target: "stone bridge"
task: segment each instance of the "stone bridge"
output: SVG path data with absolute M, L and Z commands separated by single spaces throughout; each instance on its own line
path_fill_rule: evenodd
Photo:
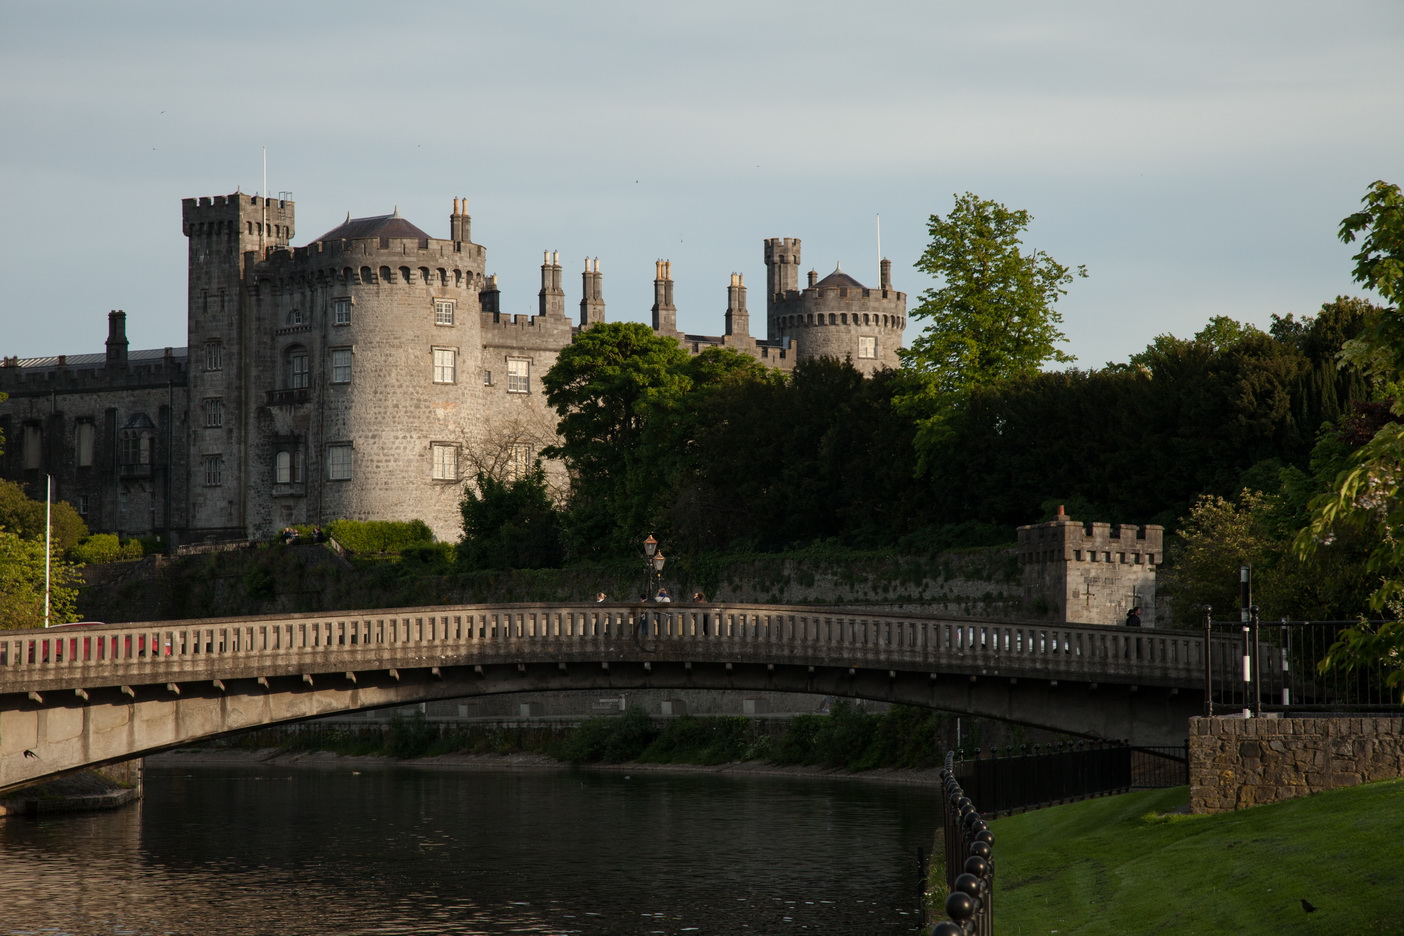
M 818 693 L 914 705 L 1143 745 L 1183 744 L 1189 717 L 1202 712 L 1205 657 L 1203 633 L 1170 630 L 1007 622 L 837 608 L 744 605 L 502 604 L 192 620 L 123 625 L 72 625 L 42 630 L 0 632 L 0 794 L 52 776 L 248 730 L 336 713 L 497 693 L 551 690 L 713 689 Z M 1228 660 L 1236 646 L 1227 638 L 1214 657 Z

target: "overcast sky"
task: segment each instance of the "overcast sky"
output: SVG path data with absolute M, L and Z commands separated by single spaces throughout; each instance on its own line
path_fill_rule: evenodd
M 133 349 L 184 345 L 186 256 L 180 198 L 263 190 L 262 147 L 268 147 L 268 190 L 295 198 L 299 246 L 345 219 L 399 211 L 434 237 L 446 237 L 453 198 L 464 195 L 509 313 L 534 312 L 542 250 L 561 251 L 570 313 L 577 312 L 584 257 L 599 257 L 609 320 L 649 321 L 655 259 L 672 259 L 681 329 L 720 334 L 730 272 L 745 274 L 755 331 L 764 333 L 764 237 L 801 237 L 804 269 L 843 270 L 876 285 L 878 238 L 911 308 L 931 282 L 911 268 L 927 244 L 926 220 L 966 190 L 1035 215 L 1025 243 L 1090 271 L 1060 303 L 1069 350 L 1084 368 L 1124 360 L 1162 332 L 1188 337 L 1219 313 L 1266 327 L 1272 314 L 1311 313 L 1339 294 L 1360 295 L 1335 230 L 1375 179 L 1404 182 L 1404 1 L 1022 2 L 615 2 L 152 2 L 0 0 L 0 190 L 6 223 L 0 231 L 0 354 L 25 356 L 102 351 L 108 309 L 125 309 Z

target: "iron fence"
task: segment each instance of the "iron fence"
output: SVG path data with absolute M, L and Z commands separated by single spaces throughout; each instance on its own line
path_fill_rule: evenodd
M 1206 612 L 1203 624 L 1207 637 L 1230 635 L 1239 638 L 1231 645 L 1212 640 L 1206 640 L 1205 689 L 1206 715 L 1284 713 L 1307 716 L 1314 714 L 1398 714 L 1404 710 L 1399 690 L 1387 685 L 1389 675 L 1404 666 L 1404 661 L 1391 657 L 1347 670 L 1338 667 L 1323 671 L 1320 664 L 1346 628 L 1376 628 L 1385 621 L 1260 621 L 1257 607 L 1251 609 L 1247 621 L 1214 621 Z
M 948 752 L 940 775 L 943 787 L 942 809 L 946 883 L 948 890 L 945 906 L 947 920 L 939 922 L 931 929 L 930 936 L 991 936 L 993 929 L 993 904 L 994 882 L 993 835 L 958 780 L 954 766 L 955 754 Z
M 1140 789 L 1188 785 L 1188 746 L 1134 748 L 1121 741 L 1079 741 L 975 750 L 970 758 L 963 750 L 954 753 L 954 769 L 961 784 L 992 819 L 1008 813 Z

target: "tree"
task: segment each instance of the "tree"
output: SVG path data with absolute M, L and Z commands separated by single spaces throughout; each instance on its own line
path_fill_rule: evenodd
M 1339 473 L 1332 488 L 1311 501 L 1311 520 L 1294 542 L 1300 555 L 1309 557 L 1333 546 L 1342 532 L 1367 536 L 1372 544 L 1365 566 L 1381 578 L 1370 598 L 1371 608 L 1397 619 L 1404 615 L 1404 468 L 1404 422 L 1389 421 L 1351 455 L 1347 467 Z M 1404 195 L 1398 186 L 1377 180 L 1362 199 L 1363 208 L 1342 220 L 1338 236 L 1345 243 L 1361 242 L 1353 271 L 1354 281 L 1371 288 L 1394 305 L 1371 314 L 1359 336 L 1345 345 L 1342 361 L 1362 368 L 1374 377 L 1381 398 L 1390 402 L 1393 416 L 1404 416 L 1404 322 L 1399 305 L 1404 304 Z M 1399 660 L 1404 652 L 1404 623 L 1398 620 L 1375 628 L 1364 626 L 1345 632 L 1323 662 L 1323 667 L 1349 669 L 1386 659 Z M 1404 668 L 1394 668 L 1389 684 L 1404 686 Z
M 42 537 L 35 539 L 22 536 L 0 527 L 0 629 L 44 627 L 45 571 L 45 549 Z M 50 562 L 50 623 L 64 623 L 76 620 L 77 585 L 81 579 L 76 566 L 54 555 Z
M 539 460 L 532 471 L 520 478 L 508 481 L 483 472 L 477 473 L 476 486 L 467 487 L 461 504 L 464 534 L 456 553 L 458 563 L 468 569 L 516 569 L 557 567 L 563 560 L 560 520 L 547 490 L 544 472 Z
M 644 446 L 646 425 L 652 418 L 664 418 L 693 384 L 687 372 L 689 356 L 675 339 L 659 335 L 641 323 L 603 323 L 583 331 L 572 344 L 562 350 L 554 366 L 542 377 L 548 401 L 560 417 L 558 428 L 561 442 L 544 450 L 545 456 L 563 458 L 572 475 L 572 490 L 568 522 L 570 544 L 577 554 L 621 549 L 646 530 L 663 479 L 654 462 L 655 453 Z
M 44 503 L 27 497 L 19 485 L 8 480 L 0 480 L 0 526 L 22 537 L 43 541 L 46 533 L 46 512 Z M 48 525 L 55 553 L 61 554 L 75 545 L 88 534 L 86 524 L 74 508 L 66 502 L 59 501 L 50 505 Z
M 1027 211 L 1015 210 L 968 193 L 955 197 L 955 206 L 948 216 L 931 215 L 928 225 L 931 241 L 915 268 L 941 280 L 942 286 L 925 290 L 911 316 L 930 322 L 902 355 L 905 366 L 927 377 L 930 387 L 940 394 L 958 394 L 976 387 L 1035 373 L 1048 361 L 1068 363 L 1075 359 L 1056 346 L 1065 340 L 1055 305 L 1075 276 L 1071 270 L 1040 250 L 1025 254 L 1019 237 L 1033 219 Z M 1086 277 L 1085 267 L 1078 267 L 1075 274 Z

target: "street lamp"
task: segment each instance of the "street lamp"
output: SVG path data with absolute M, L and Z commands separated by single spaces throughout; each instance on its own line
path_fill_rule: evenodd
M 656 577 L 660 577 L 666 561 L 665 556 L 659 552 L 657 540 L 650 534 L 643 543 L 646 565 L 646 586 L 644 600 L 649 600 L 657 592 L 652 583 Z

